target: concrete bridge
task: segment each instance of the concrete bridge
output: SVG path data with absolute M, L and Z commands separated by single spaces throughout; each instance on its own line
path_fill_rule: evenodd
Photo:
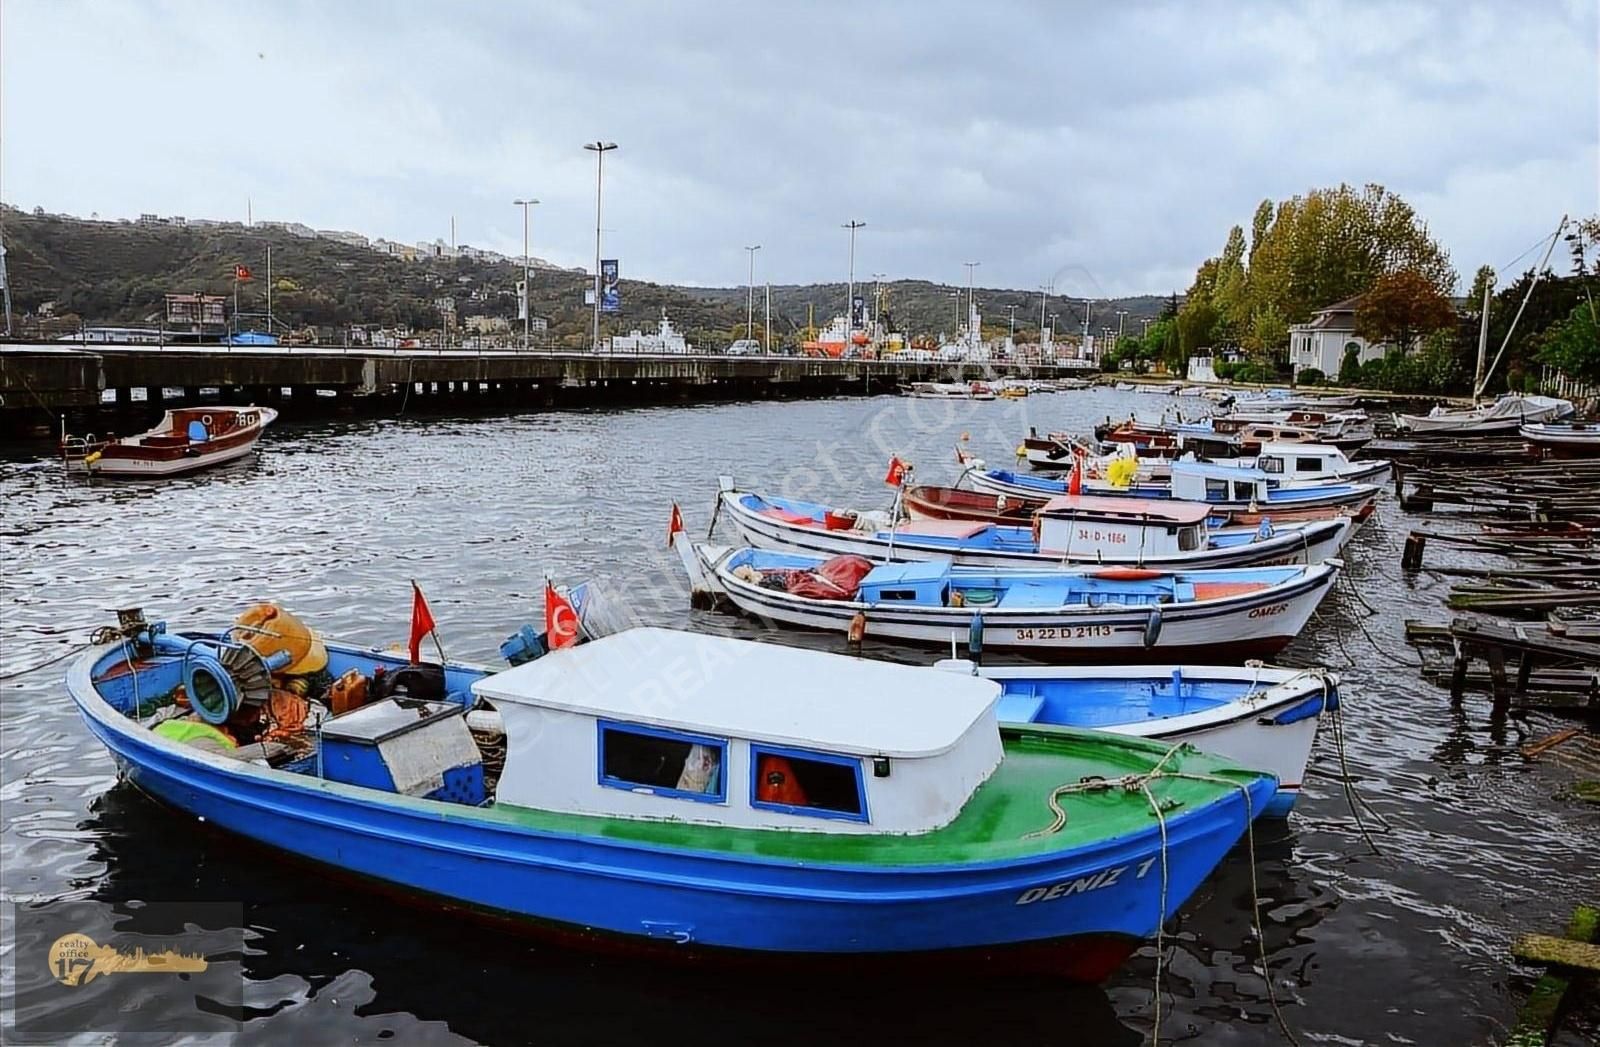
M 151 345 L 96 345 L 91 348 L 45 344 L 0 345 L 0 430 L 33 432 L 66 416 L 74 423 L 91 421 L 96 414 L 156 408 L 201 400 L 201 389 L 218 389 L 221 401 L 271 404 L 288 413 L 385 407 L 395 397 L 421 408 L 444 401 L 513 407 L 799 397 L 893 392 L 912 382 L 980 380 L 1009 376 L 1051 377 L 1085 373 L 1081 368 L 1006 363 L 970 364 L 932 361 L 837 359 L 785 356 L 669 355 L 301 346 Z

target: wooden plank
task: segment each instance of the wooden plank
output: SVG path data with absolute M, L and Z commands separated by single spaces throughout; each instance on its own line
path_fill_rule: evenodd
M 1558 1022 L 1563 998 L 1569 986 L 1569 980 L 1559 969 L 1546 972 L 1537 982 L 1526 1004 L 1519 1010 L 1517 1023 L 1506 1043 L 1506 1047 L 1545 1047 Z M 1581 945 L 1594 941 L 1600 922 L 1600 909 L 1580 904 L 1568 922 L 1566 939 L 1549 939 L 1564 945 Z

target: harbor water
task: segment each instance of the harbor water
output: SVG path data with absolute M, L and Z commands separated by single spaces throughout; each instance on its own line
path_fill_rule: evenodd
M 914 464 L 918 482 L 952 481 L 958 440 L 993 465 L 1008 465 L 1026 429 L 1083 431 L 1107 416 L 1197 410 L 1197 401 L 1100 389 L 983 403 L 886 397 L 455 417 L 366 418 L 281 426 L 268 433 L 258 457 L 205 475 L 155 484 L 71 481 L 43 446 L 0 449 L 0 671 L 10 672 L 64 653 L 124 606 L 183 625 L 222 624 L 256 600 L 277 600 L 330 635 L 381 645 L 406 640 L 413 579 L 427 595 L 449 656 L 496 663 L 499 640 L 541 615 L 544 576 L 566 583 L 597 577 L 644 622 L 764 637 L 762 627 L 719 612 L 694 611 L 665 542 L 671 502 L 679 502 L 691 533 L 708 527 L 719 473 L 750 489 L 884 509 L 892 497 L 882 478 L 891 453 Z M 1344 732 L 1322 731 L 1297 812 L 1285 823 L 1257 825 L 1253 856 L 1242 843 L 1169 925 L 1159 992 L 1162 1043 L 1283 1044 L 1268 991 L 1300 1043 L 1488 1044 L 1501 1040 L 1533 979 L 1507 961 L 1512 938 L 1528 930 L 1559 932 L 1572 908 L 1600 890 L 1600 809 L 1566 797 L 1572 779 L 1598 776 L 1562 759 L 1524 760 L 1519 747 L 1565 724 L 1543 712 L 1495 718 L 1482 694 L 1453 709 L 1444 691 L 1422 680 L 1402 638 L 1405 619 L 1446 620 L 1443 579 L 1399 570 L 1407 520 L 1389 494 L 1346 551 L 1346 578 L 1282 660 L 1333 667 L 1343 677 Z M 0 891 L 18 906 L 73 899 L 117 912 L 151 901 L 240 904 L 245 1011 L 239 1042 L 607 1043 L 733 1035 L 743 1043 L 1148 1043 L 1156 1008 L 1156 946 L 1150 942 L 1103 987 L 973 977 L 953 986 L 762 976 L 659 967 L 584 953 L 377 893 L 312 866 L 284 863 L 157 805 L 118 780 L 111 760 L 80 721 L 62 685 L 63 664 L 5 682 L 0 708 Z M 155 1033 L 195 1029 L 195 994 L 151 991 L 139 1020 Z M 23 1018 L 48 972 L 16 969 L 6 990 Z M 934 657 L 867 638 L 864 654 L 914 663 Z M 833 634 L 780 634 L 779 641 L 843 651 Z M 1343 767 L 1370 809 L 1357 822 L 1342 782 Z M 1585 1043 L 1596 1030 L 1585 1014 L 1556 1042 Z M 122 1015 L 80 1013 L 86 1029 L 118 1029 Z M 1259 942 L 1250 912 L 1252 889 L 1261 897 Z

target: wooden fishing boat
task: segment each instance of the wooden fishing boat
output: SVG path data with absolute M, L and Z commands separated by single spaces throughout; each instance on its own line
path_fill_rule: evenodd
M 1322 714 L 1339 708 L 1338 677 L 1325 671 L 1249 666 L 1176 665 L 1071 667 L 975 666 L 972 661 L 951 659 L 936 663 L 939 668 L 970 672 L 1002 684 L 999 714 L 1002 723 L 1069 726 L 1166 741 L 1182 740 L 1243 766 L 1268 771 L 1278 779 L 1278 790 L 1265 815 L 1287 817 L 1298 795 Z
M 253 451 L 264 429 L 276 419 L 277 411 L 268 407 L 213 407 L 168 410 L 156 427 L 135 436 L 97 440 L 92 434 L 86 437 L 63 436 L 61 451 L 68 471 L 111 478 L 173 477 L 187 474 L 242 458 Z
M 1600 425 L 1579 423 L 1536 423 L 1518 427 L 1519 434 L 1530 448 L 1544 456 L 1559 458 L 1587 458 L 1600 457 Z
M 1030 527 L 1035 513 L 1050 500 L 1045 497 L 1030 498 L 929 485 L 917 485 L 905 488 L 902 494 L 902 507 L 910 518 L 916 520 L 953 520 L 988 523 L 1003 523 L 1021 527 Z
M 1336 579 L 1341 563 L 1177 572 L 1122 568 L 1085 568 L 1023 571 L 953 566 L 948 560 L 879 564 L 850 584 L 830 557 L 701 545 L 694 547 L 700 567 L 690 575 L 692 584 L 762 620 L 786 625 L 941 646 L 967 636 L 972 647 L 1016 650 L 1044 660 L 1083 663 L 1185 660 L 1228 661 L 1272 657 L 1292 641 Z
M 740 492 L 728 482 L 720 494 L 719 517 L 729 522 L 743 545 L 825 555 L 856 555 L 877 562 L 943 559 L 966 566 L 1048 569 L 1078 563 L 1185 569 L 1319 562 L 1339 554 L 1352 529 L 1345 517 L 1261 528 L 1208 526 L 1213 506 L 1176 501 L 1064 495 L 1053 498 L 1037 516 L 1037 528 L 957 520 L 914 520 L 892 523 L 883 514 L 859 513 L 809 502 Z
M 1275 779 L 1180 745 L 1074 730 L 999 729 L 997 683 L 968 675 L 659 629 L 632 629 L 495 673 L 454 663 L 436 671 L 440 695 L 377 698 L 295 733 L 289 757 L 265 743 L 234 744 L 199 711 L 249 710 L 277 661 L 224 632 L 167 633 L 161 626 L 130 620 L 71 664 L 67 691 L 128 782 L 191 819 L 422 901 L 488 916 L 566 941 L 690 962 L 944 966 L 986 972 L 1025 970 L 1090 982 L 1102 980 L 1188 898 L 1274 797 Z M 381 652 L 328 642 L 330 672 L 429 674 Z M 493 706 L 503 727 L 504 762 L 496 774 L 467 720 L 469 704 Z M 196 709 L 152 729 L 148 721 L 173 710 L 180 686 Z
M 1217 514 L 1226 513 L 1230 521 L 1240 525 L 1256 525 L 1267 519 L 1276 527 L 1326 521 L 1349 517 L 1364 521 L 1371 513 L 1381 489 L 1371 484 L 1333 484 L 1274 487 L 1271 476 L 1259 469 L 1205 462 L 1179 461 L 1172 463 L 1171 478 L 1166 482 L 1135 483 L 1123 488 L 1093 480 L 1085 482 L 1085 490 L 1098 495 L 1205 502 Z M 1023 498 L 1047 497 L 1066 493 L 1067 483 L 1010 471 L 969 469 L 961 475 L 979 491 Z
M 1384 458 L 1352 462 L 1341 448 L 1333 445 L 1310 443 L 1265 443 L 1255 457 L 1221 460 L 1214 464 L 1254 468 L 1266 474 L 1272 487 L 1287 488 L 1347 483 L 1359 483 L 1380 486 L 1387 483 L 1391 472 L 1392 463 Z

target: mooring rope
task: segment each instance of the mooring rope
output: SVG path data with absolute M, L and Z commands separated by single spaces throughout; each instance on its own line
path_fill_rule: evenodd
M 1094 778 L 1057 786 L 1046 797 L 1053 814 L 1052 824 L 1047 828 L 1023 835 L 1023 839 L 1036 839 L 1058 832 L 1066 823 L 1068 817 L 1058 801 L 1062 794 L 1103 791 L 1115 788 L 1141 792 L 1157 820 L 1160 842 L 1159 858 L 1161 867 L 1160 900 L 1156 938 L 1156 962 L 1152 1047 L 1159 1047 L 1162 1018 L 1161 1005 L 1161 985 L 1164 974 L 1164 929 L 1169 891 L 1168 836 L 1164 809 L 1151 791 L 1150 782 L 1162 778 L 1177 778 L 1223 785 L 1237 790 L 1243 798 L 1250 881 L 1252 927 L 1257 938 L 1260 969 L 1271 1009 L 1280 1029 L 1292 1047 L 1301 1046 L 1289 1027 L 1276 997 L 1260 913 L 1260 897 L 1253 829 L 1255 814 L 1249 788 L 1243 783 L 1214 775 L 1178 770 L 1164 770 L 1165 766 L 1174 755 L 1191 746 L 1182 741 L 1172 745 L 1149 771 L 1110 779 Z M 1326 702 L 1326 679 L 1324 675 L 1324 706 Z

